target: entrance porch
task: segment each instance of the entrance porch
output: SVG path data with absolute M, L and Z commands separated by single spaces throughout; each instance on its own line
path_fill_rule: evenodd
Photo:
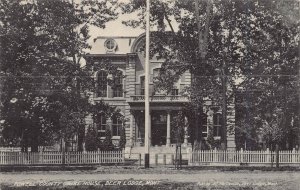
M 153 109 L 150 113 L 150 132 L 151 138 L 150 146 L 155 147 L 170 147 L 175 146 L 177 142 L 181 141 L 184 145 L 188 145 L 188 130 L 186 126 L 183 131 L 184 135 L 184 140 L 176 138 L 175 132 L 175 117 L 178 113 L 178 110 L 174 109 L 173 110 L 169 109 L 167 110 L 157 109 Z M 130 138 L 131 146 L 139 147 L 140 146 L 144 146 L 145 126 L 145 121 L 144 110 L 131 110 L 130 127 Z M 188 118 L 185 118 L 186 123 Z

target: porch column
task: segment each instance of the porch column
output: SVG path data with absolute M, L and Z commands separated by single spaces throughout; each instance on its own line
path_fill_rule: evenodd
M 107 124 L 111 132 L 112 135 L 113 130 L 112 126 L 112 122 L 111 118 L 108 118 L 107 120 Z
M 187 145 L 188 143 L 188 129 L 187 131 L 188 127 L 188 120 L 186 116 L 185 115 L 184 126 L 184 144 Z
M 130 119 L 130 146 L 133 146 L 133 129 L 134 121 L 133 123 L 134 117 L 133 112 L 131 112 Z
M 170 111 L 167 111 L 167 133 L 166 146 L 170 146 L 170 136 L 171 130 L 170 127 L 171 129 L 170 119 L 171 115 L 170 117 Z

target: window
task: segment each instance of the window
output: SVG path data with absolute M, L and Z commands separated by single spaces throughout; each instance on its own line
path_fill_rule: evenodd
M 101 115 L 97 120 L 97 125 L 96 123 L 97 127 L 97 133 L 99 137 L 105 137 L 106 126 L 107 122 L 106 124 L 106 119 L 104 115 Z
M 118 136 L 122 135 L 119 133 L 121 133 L 122 125 L 122 121 L 116 116 L 115 115 L 112 119 L 112 135 L 114 136 Z
M 107 39 L 104 44 L 104 45 L 108 52 L 109 51 L 114 51 L 116 49 L 117 43 L 116 44 L 115 40 L 111 39 Z
M 98 72 L 97 83 L 97 96 L 100 97 L 107 97 L 107 72 L 102 70 Z
M 173 89 L 171 91 L 171 95 L 178 95 L 178 88 L 177 90 L 174 86 Z
M 221 136 L 222 118 L 222 114 L 218 113 L 215 113 L 213 116 L 213 132 L 214 136 L 219 137 Z
M 141 76 L 140 79 L 140 87 L 141 85 L 140 90 L 140 95 L 145 95 L 145 76 Z
M 201 117 L 202 121 L 202 135 L 203 137 L 207 137 L 208 135 L 208 130 L 207 119 L 207 115 L 206 114 L 202 114 L 202 119 Z
M 116 75 L 114 77 L 114 82 L 113 93 L 113 97 L 123 97 L 123 75 L 122 71 L 118 71 Z
M 153 69 L 153 80 L 154 82 L 155 78 L 159 77 L 160 71 L 162 69 L 158 68 L 155 68 L 157 69 Z
M 156 89 L 156 83 L 158 82 L 158 78 L 160 74 L 160 70 L 162 69 L 159 68 L 155 68 L 157 69 L 153 69 L 153 74 L 152 79 L 154 86 L 154 92 L 152 92 L 156 95 L 162 95 L 166 93 L 164 90 L 160 90 Z
M 179 79 L 178 81 L 174 83 L 173 88 L 171 90 L 171 95 L 175 96 L 179 95 L 179 91 L 180 85 Z

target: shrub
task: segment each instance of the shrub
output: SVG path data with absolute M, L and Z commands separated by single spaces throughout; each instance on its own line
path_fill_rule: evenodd
M 126 138 L 125 127 L 122 127 L 121 130 L 120 138 L 119 145 L 120 150 L 121 149 L 125 148 L 126 142 Z
M 114 146 L 112 142 L 112 138 L 111 131 L 110 129 L 106 129 L 105 134 L 105 138 L 101 144 L 101 150 L 108 151 L 110 151 L 114 149 Z
M 85 147 L 87 151 L 96 151 L 98 147 L 97 131 L 91 126 L 90 126 L 87 131 L 86 137 L 85 140 Z

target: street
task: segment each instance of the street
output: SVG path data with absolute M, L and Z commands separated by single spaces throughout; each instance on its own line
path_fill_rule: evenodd
M 204 187 L 212 186 L 217 187 L 221 187 L 226 189 L 232 187 L 249 187 L 259 189 L 281 189 L 300 190 L 300 171 L 260 171 L 256 170 L 252 171 L 245 170 L 235 171 L 200 170 L 194 170 L 190 171 L 184 169 L 180 171 L 169 168 L 156 168 L 144 169 L 136 168 L 132 169 L 116 168 L 108 169 L 110 168 L 101 168 L 93 171 L 55 171 L 47 172 L 43 171 L 29 172 L 2 172 L 0 175 L 0 181 L 1 185 L 15 186 L 14 185 L 19 186 L 23 184 L 32 184 L 36 185 L 40 183 L 52 183 L 78 182 L 76 183 L 89 182 L 101 181 L 104 183 L 111 185 L 128 185 L 129 182 L 134 185 L 138 185 L 144 181 L 151 181 L 155 184 L 167 182 L 170 183 L 191 183 L 195 186 Z

